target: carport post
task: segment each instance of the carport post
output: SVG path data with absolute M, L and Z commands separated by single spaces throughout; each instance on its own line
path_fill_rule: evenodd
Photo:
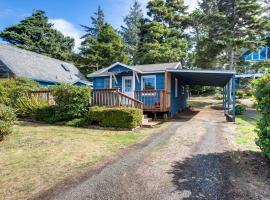
M 226 98 L 225 100 L 226 96 L 226 86 L 224 86 L 222 92 L 223 92 L 222 96 L 223 94 L 223 109 L 225 114 L 225 110 L 226 108 L 225 109 L 226 105 Z
M 232 85 L 233 99 L 233 114 L 232 112 L 233 118 L 235 118 L 235 110 L 236 96 L 236 84 L 235 79 L 235 75 L 234 73 L 232 80 Z
M 224 114 L 226 114 L 227 106 L 227 83 L 224 87 Z
M 230 99 L 231 101 L 230 96 L 231 96 L 230 93 L 231 92 L 230 89 L 230 81 L 232 80 L 230 80 L 227 85 L 227 98 L 228 102 L 227 113 L 229 116 L 230 112 Z

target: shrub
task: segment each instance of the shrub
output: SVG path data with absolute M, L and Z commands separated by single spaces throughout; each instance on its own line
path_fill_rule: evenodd
M 53 86 L 51 87 L 53 95 L 55 99 L 56 107 L 55 105 L 56 118 L 62 121 L 68 120 L 76 118 L 81 118 L 87 112 L 91 95 L 90 91 L 91 92 L 89 87 L 81 87 L 67 84 L 63 84 L 61 85 Z
M 13 110 L 13 109 L 2 104 L 0 104 L 0 140 L 2 140 L 4 136 L 5 135 L 10 133 L 11 132 L 11 128 L 14 123 L 16 119 L 16 116 Z
M 32 80 L 24 78 L 17 78 L 13 79 L 3 80 L 0 82 L 0 103 L 10 106 L 14 106 L 19 98 L 25 96 L 29 96 L 29 92 L 31 91 L 35 91 L 40 89 L 38 83 Z
M 83 127 L 87 125 L 88 124 L 86 119 L 84 118 L 76 118 L 78 119 L 74 119 L 65 123 L 66 126 L 77 127 Z
M 242 115 L 246 110 L 246 106 L 241 104 L 239 104 L 235 106 L 235 114 L 238 115 Z
M 245 96 L 244 91 L 240 90 L 236 90 L 236 97 L 239 99 L 241 99 Z
M 256 99 L 257 103 L 257 109 L 261 116 L 257 123 L 257 128 L 256 130 L 258 137 L 256 140 L 256 143 L 267 157 L 270 158 L 270 74 L 267 74 L 262 77 L 258 79 L 253 82 L 254 84 L 255 90 L 254 95 Z
M 49 103 L 45 100 L 39 99 L 35 97 L 22 97 L 18 99 L 15 105 L 17 115 L 23 117 L 32 117 L 36 116 L 37 112 L 41 111 L 39 110 L 45 107 L 49 107 Z
M 142 123 L 142 118 L 143 114 L 142 110 L 133 108 L 121 107 L 117 108 L 113 107 L 100 107 L 96 106 L 94 107 L 90 107 L 89 112 L 87 118 L 89 123 L 92 124 L 98 123 L 97 124 L 103 127 L 107 127 L 126 128 L 134 128 L 141 125 Z

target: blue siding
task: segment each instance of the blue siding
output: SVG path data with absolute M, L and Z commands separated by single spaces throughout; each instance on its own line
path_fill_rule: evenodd
M 93 80 L 93 89 L 104 89 L 105 87 L 105 78 L 110 78 L 108 77 L 95 77 Z
M 179 112 L 184 110 L 187 106 L 187 86 L 181 85 L 181 80 L 178 78 L 178 97 L 175 97 L 175 78 L 177 78 L 174 74 L 171 74 L 171 105 L 170 112 L 172 116 L 173 116 Z

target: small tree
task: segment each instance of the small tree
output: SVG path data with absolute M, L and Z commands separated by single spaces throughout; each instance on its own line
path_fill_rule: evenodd
M 268 74 L 254 81 L 255 90 L 255 94 L 254 94 L 257 101 L 257 109 L 261 116 L 257 123 L 257 127 L 256 132 L 257 130 L 258 137 L 256 140 L 256 144 L 260 147 L 263 153 L 269 158 L 270 158 L 270 74 Z

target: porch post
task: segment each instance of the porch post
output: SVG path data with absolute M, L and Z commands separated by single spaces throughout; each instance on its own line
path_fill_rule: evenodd
M 224 86 L 222 90 L 223 100 L 223 109 L 225 112 L 225 88 Z
M 135 84 L 136 78 L 135 77 L 135 73 L 133 70 L 132 83 L 132 89 L 133 97 L 136 98 L 135 95 L 135 90 L 136 82 Z
M 110 76 L 109 87 L 112 88 L 112 73 L 110 73 Z

